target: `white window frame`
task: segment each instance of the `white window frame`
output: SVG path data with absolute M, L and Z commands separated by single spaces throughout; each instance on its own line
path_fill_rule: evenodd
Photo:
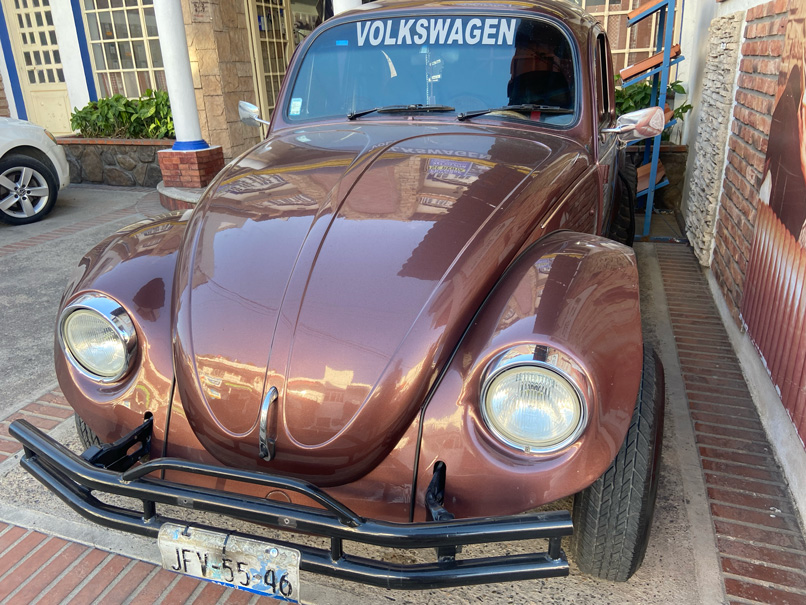
M 99 97 L 112 96 L 119 93 L 129 98 L 137 98 L 144 94 L 147 89 L 158 90 L 166 90 L 164 70 L 157 32 L 149 34 L 145 11 L 152 10 L 154 0 L 82 0 L 82 14 L 94 77 Z M 139 20 L 140 36 L 131 36 L 130 11 L 135 11 Z M 145 55 L 146 67 L 138 67 L 135 43 L 141 43 Z M 100 18 L 102 14 L 108 14 L 111 19 L 111 36 L 105 36 Z M 118 67 L 111 67 L 106 45 L 111 45 L 117 60 Z M 124 67 L 124 60 L 120 55 L 128 49 L 131 53 L 128 59 L 131 63 L 131 67 Z M 125 27 L 126 37 L 118 37 L 118 29 L 121 25 Z M 94 29 L 90 25 L 95 22 L 99 39 L 93 39 Z M 147 81 L 144 85 L 140 79 L 143 75 L 147 75 Z M 116 22 L 116 15 L 122 15 L 122 22 Z M 99 67 L 98 61 L 99 53 L 104 67 Z M 159 63 L 155 67 L 155 60 Z

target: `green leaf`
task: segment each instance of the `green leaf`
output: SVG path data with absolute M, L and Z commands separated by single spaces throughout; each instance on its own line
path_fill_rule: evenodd
M 90 103 L 80 109 L 75 108 L 71 116 L 71 127 L 85 137 L 152 138 L 161 138 L 167 136 L 175 137 L 169 97 L 166 91 L 157 91 L 149 89 L 144 95 L 137 99 L 129 99 L 119 94 Z

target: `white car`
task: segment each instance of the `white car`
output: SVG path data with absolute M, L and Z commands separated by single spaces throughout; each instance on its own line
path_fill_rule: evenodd
M 69 168 L 64 151 L 51 133 L 41 127 L 26 121 L 9 118 L 0 118 L 0 222 L 17 225 L 31 223 L 42 219 L 50 212 L 56 201 L 59 190 L 69 183 Z

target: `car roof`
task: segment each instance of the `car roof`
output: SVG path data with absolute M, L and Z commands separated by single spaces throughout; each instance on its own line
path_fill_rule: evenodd
M 578 4 L 569 0 L 378 0 L 340 14 L 336 17 L 354 17 L 377 12 L 399 12 L 415 13 L 421 10 L 430 12 L 443 10 L 447 12 L 460 12 L 469 10 L 488 11 L 500 13 L 517 13 L 530 12 L 536 14 L 549 15 L 569 23 L 576 23 L 590 27 L 597 24 L 597 20 L 592 17 Z

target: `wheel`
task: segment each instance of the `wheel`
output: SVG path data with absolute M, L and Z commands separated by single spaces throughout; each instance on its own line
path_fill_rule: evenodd
M 49 213 L 55 204 L 58 192 L 58 181 L 52 170 L 41 161 L 26 155 L 13 154 L 0 159 L 0 221 L 16 225 L 31 223 L 42 219 Z
M 74 415 L 77 432 L 80 440 L 85 450 L 94 445 L 101 445 L 101 441 L 91 428 L 77 415 Z
M 633 163 L 628 160 L 622 155 L 617 175 L 618 181 L 618 197 L 610 228 L 610 238 L 628 246 L 633 246 L 635 231 L 635 208 L 637 189 L 637 169 Z
M 663 417 L 663 394 L 657 392 L 662 386 L 662 379 L 658 380 L 654 355 L 650 347 L 645 346 L 641 384 L 632 420 L 622 447 L 606 472 L 589 487 L 575 496 L 573 510 L 574 533 L 570 548 L 581 571 L 612 581 L 626 581 L 633 575 L 643 560 L 648 542 L 656 498 L 661 452 Z

